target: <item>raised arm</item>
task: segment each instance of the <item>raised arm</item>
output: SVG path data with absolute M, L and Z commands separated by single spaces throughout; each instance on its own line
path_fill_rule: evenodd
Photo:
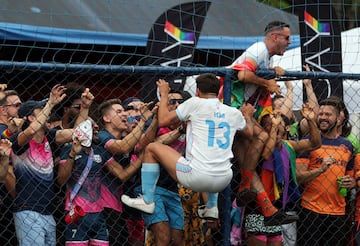
M 304 119 L 306 120 L 309 127 L 309 139 L 303 139 L 299 141 L 289 141 L 292 146 L 297 154 L 301 154 L 315 149 L 320 147 L 321 145 L 321 135 L 316 123 L 315 119 L 316 115 L 314 111 L 307 102 L 306 104 L 303 105 L 301 112 Z
M 286 81 L 285 84 L 287 90 L 283 104 L 281 107 L 281 111 L 288 119 L 292 119 L 293 117 L 293 106 L 294 102 L 293 98 L 294 96 L 293 89 L 293 85 L 291 81 Z
M 158 126 L 158 119 L 157 115 L 158 107 L 157 105 L 152 109 L 152 113 L 153 115 L 151 123 L 144 133 L 141 137 L 137 145 L 136 146 L 136 152 L 141 152 L 147 145 L 155 140 L 157 132 Z
M 270 158 L 275 148 L 276 144 L 278 128 L 282 121 L 281 113 L 278 111 L 274 111 L 270 114 L 271 122 L 271 129 L 269 135 L 269 137 L 266 143 L 262 153 L 262 157 L 266 160 Z
M 257 124 L 258 124 L 254 118 L 253 116 L 255 112 L 255 108 L 250 104 L 248 103 L 244 103 L 241 107 L 241 109 L 240 109 L 245 119 L 246 123 L 245 129 L 241 130 L 241 134 L 245 137 L 249 138 L 253 138 L 252 137 L 254 133 L 254 125 Z
M 135 146 L 139 141 L 143 134 L 143 132 L 146 122 L 150 119 L 152 115 L 152 111 L 148 110 L 151 103 L 146 103 L 140 106 L 141 118 L 137 126 L 127 135 L 122 139 L 111 140 L 106 146 L 106 148 L 110 153 L 115 154 L 121 154 L 130 152 Z
M 88 119 L 89 111 L 89 110 L 94 99 L 94 95 L 90 92 L 89 88 L 86 88 L 81 97 L 81 105 L 80 112 L 77 118 L 73 128 L 69 129 L 58 130 L 56 133 L 56 143 L 59 144 L 63 144 L 72 141 L 72 134 L 78 125 L 82 122 Z
M 50 93 L 49 99 L 44 107 L 41 111 L 36 117 L 31 115 L 27 117 L 35 117 L 35 120 L 31 121 L 30 125 L 24 131 L 20 132 L 17 138 L 18 143 L 21 147 L 28 143 L 33 136 L 44 126 L 54 106 L 61 102 L 66 96 L 65 91 L 65 87 L 61 85 L 58 84 L 53 87 Z
M 175 110 L 173 111 L 169 111 L 168 106 L 168 95 L 170 91 L 169 83 L 164 80 L 160 79 L 157 81 L 157 85 L 159 89 L 160 95 L 160 99 L 158 113 L 158 119 L 159 127 L 165 127 L 169 126 L 173 124 L 175 125 L 179 123 L 180 121 L 177 115 Z
M 314 113 L 317 115 L 319 111 L 319 107 L 318 100 L 315 94 L 313 89 L 311 80 L 309 79 L 304 79 L 303 81 L 303 85 L 304 85 L 307 97 L 307 102 L 311 108 L 313 108 Z M 305 119 L 302 119 L 299 125 L 302 135 L 304 135 L 308 132 L 309 128 L 308 123 Z M 311 71 L 307 63 L 304 67 L 306 71 Z

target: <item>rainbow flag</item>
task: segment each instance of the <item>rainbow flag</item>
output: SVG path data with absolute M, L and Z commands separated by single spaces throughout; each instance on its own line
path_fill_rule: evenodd
M 270 94 L 269 92 L 264 96 L 259 96 L 259 99 L 256 101 L 258 102 L 252 105 L 256 108 L 256 111 L 254 115 L 254 118 L 258 120 L 260 122 L 263 116 L 264 116 L 271 113 L 273 111 L 272 104 L 272 99 Z
M 272 112 L 272 101 L 271 94 L 263 89 L 264 88 L 260 87 L 254 94 L 247 102 L 252 104 L 256 110 L 254 117 L 256 120 L 260 121 L 263 116 Z M 231 84 L 231 106 L 237 108 L 241 107 L 244 102 L 245 84 L 241 81 L 234 77 Z M 219 99 L 223 99 L 223 91 L 220 87 Z M 237 70 L 236 65 L 232 69 Z
M 330 24 L 328 23 L 321 23 L 307 12 L 308 11 L 304 11 L 304 20 L 316 30 L 321 33 L 330 33 Z
M 181 31 L 178 27 L 174 26 L 173 24 L 166 20 L 164 30 L 167 34 L 171 36 L 178 41 L 182 42 L 183 43 L 194 43 L 195 39 L 195 34 L 191 32 L 185 32 Z

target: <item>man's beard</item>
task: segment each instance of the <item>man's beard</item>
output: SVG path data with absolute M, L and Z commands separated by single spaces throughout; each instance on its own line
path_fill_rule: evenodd
M 337 124 L 335 123 L 334 123 L 331 125 L 326 129 L 320 129 L 322 133 L 327 133 L 331 132 L 334 128 L 337 128 Z

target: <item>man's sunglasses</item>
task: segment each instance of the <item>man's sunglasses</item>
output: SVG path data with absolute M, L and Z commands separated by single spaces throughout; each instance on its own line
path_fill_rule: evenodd
M 128 123 L 134 124 L 132 123 L 139 122 L 141 120 L 141 116 L 139 115 L 137 116 L 128 116 L 127 119 Z
M 184 100 L 182 99 L 169 99 L 168 103 L 170 104 L 168 105 L 175 105 L 176 103 L 180 104 L 184 102 Z

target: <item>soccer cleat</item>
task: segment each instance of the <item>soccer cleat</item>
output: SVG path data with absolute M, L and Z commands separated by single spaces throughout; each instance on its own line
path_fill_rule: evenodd
M 245 189 L 237 194 L 236 198 L 236 202 L 238 207 L 243 207 L 248 203 L 256 200 L 257 195 L 256 192 L 252 191 L 248 189 Z
M 198 213 L 200 218 L 207 219 L 218 219 L 218 209 L 217 207 L 207 208 L 206 206 L 202 206 L 198 208 Z
M 154 213 L 155 208 L 155 204 L 154 202 L 147 204 L 144 200 L 142 196 L 138 196 L 137 198 L 131 198 L 127 195 L 122 195 L 121 197 L 121 201 L 128 206 L 142 211 L 150 214 Z
M 288 224 L 296 221 L 299 219 L 298 215 L 294 214 L 295 215 L 289 215 L 284 212 L 285 211 L 280 210 L 279 211 L 274 214 L 274 215 L 266 217 L 265 215 L 264 220 L 264 225 L 267 226 L 275 226 L 284 224 Z

